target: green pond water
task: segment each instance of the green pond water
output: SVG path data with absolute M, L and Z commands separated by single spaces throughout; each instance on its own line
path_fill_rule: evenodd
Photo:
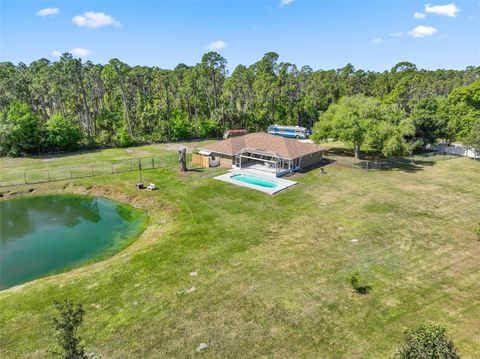
M 119 250 L 142 233 L 146 220 L 146 212 L 101 198 L 65 195 L 40 196 L 0 201 L 0 289 L 8 288 L 56 272 L 63 271 L 86 262 L 108 256 Z

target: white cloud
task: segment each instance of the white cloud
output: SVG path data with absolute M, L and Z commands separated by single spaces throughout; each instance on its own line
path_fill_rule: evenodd
M 404 33 L 402 32 L 395 32 L 388 34 L 392 37 L 402 37 Z
M 296 0 L 281 0 L 279 4 L 280 7 L 284 7 L 294 2 Z
M 104 26 L 111 25 L 117 27 L 121 26 L 120 22 L 111 16 L 103 13 L 97 12 L 89 11 L 82 14 L 84 15 L 79 15 L 75 16 L 72 20 L 75 24 L 82 27 L 93 28 L 98 28 Z
M 69 51 L 74 57 L 86 57 L 90 55 L 91 53 L 92 52 L 88 50 L 83 48 L 74 48 Z
M 413 16 L 414 16 L 415 19 L 423 19 L 427 16 L 425 15 L 427 14 L 419 12 L 415 12 Z
M 226 43 L 225 42 L 221 40 L 217 40 L 217 41 L 210 43 L 207 47 L 207 49 L 212 50 L 218 50 L 222 49 L 226 47 Z
M 382 43 L 382 38 L 375 38 L 371 40 L 371 43 L 377 45 L 381 43 Z
M 88 57 L 91 53 L 91 51 L 83 48 L 74 48 L 69 51 L 62 51 L 56 50 L 52 51 L 52 57 L 59 58 L 60 58 L 63 53 L 67 52 L 71 54 L 75 57 L 83 58 Z
M 56 15 L 60 13 L 60 12 L 59 8 L 45 8 L 40 10 L 35 14 L 38 16 L 43 16 L 41 17 Z
M 461 11 L 460 10 L 456 5 L 455 3 L 449 3 L 451 4 L 441 5 L 433 5 L 433 6 L 429 4 L 425 5 L 425 12 L 440 15 L 452 17 L 456 17 L 457 16 L 457 12 Z
M 415 27 L 412 31 L 411 30 L 408 34 L 413 37 L 420 38 L 427 36 L 430 36 L 434 34 L 439 30 L 435 28 L 436 27 L 419 25 L 420 26 Z

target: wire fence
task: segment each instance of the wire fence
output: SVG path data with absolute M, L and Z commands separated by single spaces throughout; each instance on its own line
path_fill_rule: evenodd
M 53 167 L 30 170 L 0 170 L 0 187 L 12 186 L 24 184 L 33 184 L 72 179 L 110 175 L 128 172 L 138 171 L 172 166 L 178 163 L 178 153 L 166 156 L 158 157 L 136 158 L 107 162 L 99 162 L 74 166 L 69 166 Z
M 427 152 L 405 157 L 397 157 L 368 160 L 363 160 L 337 155 L 328 155 L 327 158 L 336 165 L 366 171 L 364 172 L 400 169 L 407 170 L 415 170 L 425 166 L 432 166 L 435 162 L 459 158 L 459 156 L 443 152 Z
M 178 154 L 174 153 L 168 156 L 156 157 L 136 158 L 107 162 L 98 162 L 90 164 L 83 164 L 75 166 L 68 166 L 52 167 L 30 170 L 0 170 L 0 187 L 12 186 L 26 184 L 34 184 L 73 179 L 117 174 L 172 166 L 178 164 Z M 367 172 L 374 171 L 400 169 L 413 171 L 425 166 L 433 165 L 435 162 L 457 158 L 458 156 L 446 153 L 436 152 L 429 152 L 407 157 L 400 157 L 384 159 L 366 160 L 360 160 L 350 157 L 331 154 L 325 157 L 335 165 L 361 170 Z M 191 161 L 191 153 L 186 160 Z

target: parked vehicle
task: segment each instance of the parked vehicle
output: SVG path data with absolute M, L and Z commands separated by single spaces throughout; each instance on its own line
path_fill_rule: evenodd
M 223 139 L 225 139 L 236 136 L 240 136 L 244 135 L 248 133 L 248 131 L 243 129 L 238 129 L 236 130 L 226 130 L 223 135 Z
M 274 124 L 276 125 L 270 125 L 268 128 L 267 132 L 270 134 L 275 135 L 292 138 L 302 139 L 306 139 L 312 133 L 307 128 L 298 126 L 290 126 L 278 125 Z

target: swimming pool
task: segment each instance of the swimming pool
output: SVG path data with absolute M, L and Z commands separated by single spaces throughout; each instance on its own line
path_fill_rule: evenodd
M 297 182 L 276 177 L 272 174 L 268 174 L 255 170 L 250 169 L 246 170 L 232 170 L 219 176 L 214 177 L 214 179 L 232 184 L 238 186 L 247 188 L 265 193 L 271 195 L 275 194 L 285 189 L 297 184 Z
M 265 188 L 276 188 L 279 186 L 276 182 L 252 176 L 245 174 L 237 174 L 230 177 L 230 178 L 240 182 L 247 183 L 252 185 L 259 186 Z

